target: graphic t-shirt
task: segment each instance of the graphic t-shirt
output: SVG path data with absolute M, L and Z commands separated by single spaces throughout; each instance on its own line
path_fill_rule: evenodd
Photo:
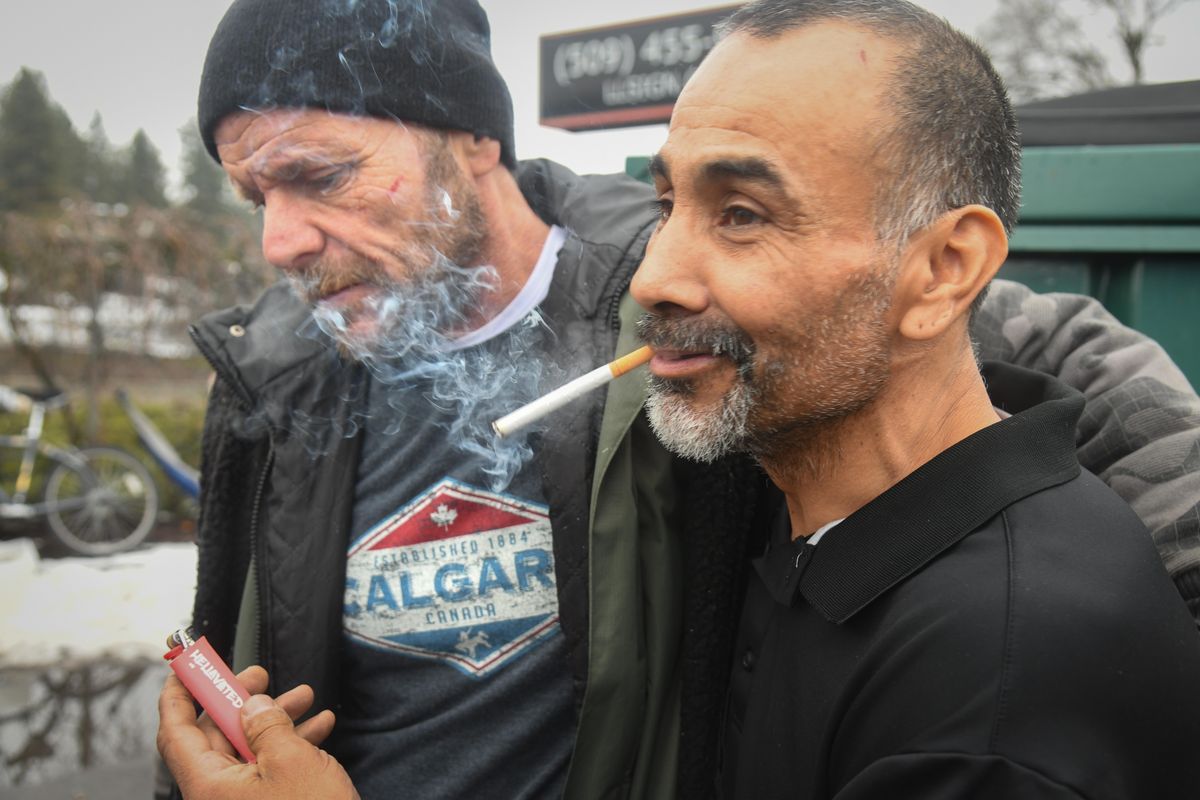
M 342 669 L 343 703 L 328 749 L 345 766 L 363 798 L 557 798 L 561 795 L 575 732 L 571 675 L 559 622 L 552 529 L 537 462 L 524 463 L 500 489 L 486 453 L 471 454 L 448 443 L 463 408 L 441 399 L 434 383 L 406 382 L 403 389 L 373 380 L 356 486 L 352 540 L 347 553 Z M 530 326 L 519 324 L 458 357 L 470 359 L 529 347 Z
M 546 506 L 508 493 L 493 493 L 446 475 L 421 491 L 358 538 L 348 553 L 345 629 L 352 640 L 389 651 L 442 662 L 471 677 L 481 677 L 508 664 L 537 640 L 557 632 L 557 599 L 554 588 L 551 529 Z

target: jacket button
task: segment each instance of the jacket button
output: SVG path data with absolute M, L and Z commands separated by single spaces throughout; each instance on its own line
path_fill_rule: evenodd
M 756 654 L 748 648 L 743 655 L 741 662 L 743 669 L 747 671 L 752 671 L 756 661 Z

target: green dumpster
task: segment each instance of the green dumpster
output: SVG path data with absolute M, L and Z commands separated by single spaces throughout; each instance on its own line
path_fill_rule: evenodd
M 1151 336 L 1165 348 L 1195 387 L 1200 385 L 1200 81 L 1112 89 L 1018 107 L 1023 143 L 1023 198 L 1020 220 L 1010 243 L 1010 255 L 999 276 L 1022 282 L 1039 292 L 1071 292 L 1093 296 L 1124 323 Z M 628 157 L 625 172 L 649 183 L 648 157 Z
M 1121 321 L 1159 341 L 1195 386 L 1200 386 L 1200 130 L 1200 80 L 1167 84 L 1124 87 L 1035 103 L 1017 109 L 1023 137 L 1023 189 L 1020 221 L 1010 244 L 1010 256 L 999 275 L 1025 283 L 1037 291 L 1068 291 L 1094 296 Z

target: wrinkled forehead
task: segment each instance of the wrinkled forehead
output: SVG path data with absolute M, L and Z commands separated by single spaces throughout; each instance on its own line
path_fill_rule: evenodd
M 388 128 L 401 128 L 398 123 L 311 109 L 276 109 L 264 112 L 242 111 L 226 116 L 215 129 L 214 138 L 223 163 L 242 163 L 250 159 L 270 157 L 284 153 L 355 149 L 372 139 L 389 133 Z
M 764 38 L 744 32 L 733 33 L 714 48 L 684 88 L 672 114 L 669 137 L 677 141 L 708 139 L 753 142 L 782 161 L 830 157 L 861 161 L 868 158 L 886 101 L 886 92 L 900 45 L 863 28 L 843 22 L 819 22 Z
M 214 131 L 214 140 L 223 166 L 238 165 L 251 166 L 264 160 L 297 159 L 310 156 L 312 160 L 341 158 L 358 162 L 387 162 L 397 166 L 405 164 L 412 166 L 423 162 L 440 131 L 420 124 L 376 117 L 331 112 L 314 109 L 274 109 L 264 112 L 240 111 L 223 118 Z

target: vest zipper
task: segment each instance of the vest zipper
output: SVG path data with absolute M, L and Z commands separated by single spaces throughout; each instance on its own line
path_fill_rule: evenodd
M 268 594 L 266 583 L 263 579 L 265 548 L 260 546 L 259 525 L 261 506 L 268 477 L 273 466 L 274 452 L 273 442 L 268 438 L 268 452 L 256 487 L 250 519 L 249 540 L 250 551 L 253 556 L 252 566 L 254 570 L 256 597 L 253 620 L 256 632 L 255 649 L 256 647 L 255 661 L 267 669 L 269 675 L 273 676 L 275 672 L 273 663 L 268 664 L 269 656 L 266 650 L 268 639 L 265 630 L 267 618 L 264 611 Z

